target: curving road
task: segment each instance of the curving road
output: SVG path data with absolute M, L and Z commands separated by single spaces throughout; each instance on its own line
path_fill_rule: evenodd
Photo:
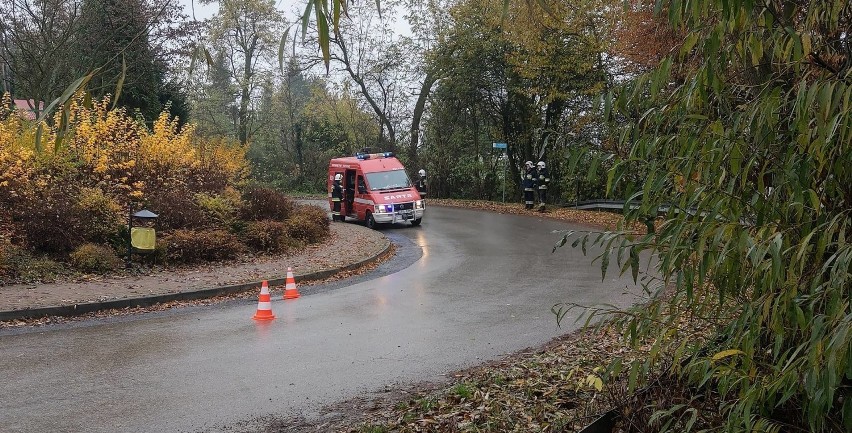
M 369 275 L 329 285 L 300 288 L 303 296 L 295 301 L 272 300 L 277 320 L 259 324 L 251 319 L 258 303 L 242 300 L 209 307 L 193 307 L 136 316 L 33 329 L 0 331 L 0 429 L 4 432 L 173 432 L 216 431 L 259 417 L 301 415 L 314 417 L 321 406 L 397 383 L 440 379 L 442 374 L 540 344 L 576 328 L 570 317 L 558 328 L 549 307 L 558 302 L 631 304 L 636 299 L 625 292 L 638 292 L 629 279 L 610 275 L 602 283 L 600 269 L 578 250 L 566 248 L 550 253 L 562 230 L 579 228 L 545 219 L 450 208 L 431 207 L 421 227 L 395 226 L 384 230 L 399 247 L 399 255 Z

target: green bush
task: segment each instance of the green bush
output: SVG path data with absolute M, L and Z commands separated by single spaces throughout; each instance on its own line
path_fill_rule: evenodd
M 108 242 L 118 237 L 118 234 L 125 223 L 126 213 L 118 202 L 105 194 L 102 190 L 95 188 L 83 188 L 78 194 L 76 207 L 79 214 L 81 223 L 80 232 L 85 240 L 96 243 Z
M 168 244 L 163 238 L 159 237 L 156 240 L 155 247 L 154 251 L 141 255 L 142 261 L 153 264 L 156 263 L 166 263 L 168 259 Z
M 19 268 L 18 276 L 17 280 L 22 283 L 41 282 L 53 282 L 60 276 L 66 275 L 70 274 L 69 270 L 61 264 L 47 257 L 39 257 L 31 256 L 30 261 Z
M 195 195 L 195 200 L 209 226 L 228 229 L 233 227 L 236 221 L 237 210 L 241 206 L 242 202 L 238 194 L 232 194 L 225 193 L 219 194 L 215 194 L 199 193 Z
M 310 205 L 297 206 L 291 218 L 286 221 L 289 237 L 311 244 L 318 243 L 324 240 L 328 236 L 330 223 L 326 211 L 316 206 Z
M 0 239 L 0 280 L 4 281 L 8 280 L 12 280 L 17 277 L 19 264 L 23 260 L 23 256 L 29 256 L 24 250 L 11 244 L 11 243 L 3 239 Z
M 252 188 L 245 192 L 240 210 L 241 219 L 253 221 L 270 220 L 283 221 L 289 218 L 295 207 L 292 201 L 280 192 L 266 188 Z
M 116 270 L 122 265 L 122 261 L 111 248 L 102 245 L 87 243 L 79 247 L 69 255 L 70 262 L 75 268 L 85 272 L 100 273 L 104 273 Z
M 176 230 L 162 239 L 165 246 L 165 253 L 166 261 L 171 264 L 188 264 L 209 261 L 232 259 L 245 252 L 245 248 L 236 236 L 224 230 L 199 231 L 195 230 Z
M 52 281 L 58 276 L 68 273 L 61 264 L 47 258 L 38 258 L 33 256 L 23 248 L 16 246 L 5 240 L 0 240 L 0 284 L 8 284 L 41 281 Z
M 264 220 L 249 223 L 243 233 L 243 239 L 246 244 L 257 251 L 274 252 L 282 252 L 287 250 L 291 245 L 288 235 L 288 227 L 286 223 L 272 220 Z

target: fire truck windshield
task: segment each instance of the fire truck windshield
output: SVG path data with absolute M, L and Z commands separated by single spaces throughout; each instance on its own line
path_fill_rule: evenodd
M 404 170 L 395 170 L 391 171 L 368 173 L 366 174 L 367 182 L 371 191 L 411 188 L 410 180 Z

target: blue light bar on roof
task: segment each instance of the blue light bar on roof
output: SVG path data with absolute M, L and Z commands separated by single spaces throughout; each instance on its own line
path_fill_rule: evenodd
M 373 158 L 382 158 L 393 157 L 395 156 L 393 152 L 373 153 L 369 153 L 357 152 L 355 156 L 360 160 L 365 160 Z

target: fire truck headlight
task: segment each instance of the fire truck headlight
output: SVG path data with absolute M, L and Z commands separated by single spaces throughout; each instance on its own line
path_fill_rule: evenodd
M 385 212 L 390 213 L 394 212 L 393 211 L 393 205 L 385 205 Z
M 424 206 L 424 201 L 422 200 L 416 200 L 414 204 L 415 209 L 422 209 L 426 206 Z

